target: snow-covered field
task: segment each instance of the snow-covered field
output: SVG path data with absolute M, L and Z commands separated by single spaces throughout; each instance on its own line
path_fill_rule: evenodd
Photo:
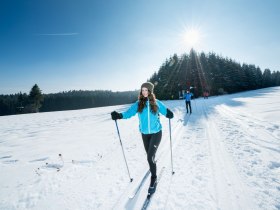
M 122 141 L 130 172 L 134 180 L 130 183 L 114 121 L 110 120 L 110 112 L 114 110 L 121 111 L 126 109 L 130 105 L 124 105 L 81 110 L 8 116 L 0 117 L 0 209 L 6 210 L 15 209 L 36 209 L 40 210 L 49 209 L 85 209 L 140 209 L 146 196 L 150 176 L 146 179 L 144 185 L 133 199 L 128 198 L 148 169 L 145 153 L 138 127 L 138 117 L 118 121 Z M 171 121 L 172 130 L 173 164 L 175 174 L 171 176 L 171 166 L 170 145 L 168 121 L 165 117 L 161 117 L 163 128 L 163 137 L 157 155 L 159 173 L 164 168 L 158 188 L 151 201 L 149 209 L 186 209 L 190 210 L 211 209 L 229 210 L 280 209 L 280 87 L 276 87 L 204 99 L 197 99 L 192 102 L 193 112 L 191 116 L 187 115 L 184 106 L 184 101 L 164 101 L 166 105 L 174 111 L 175 116 Z

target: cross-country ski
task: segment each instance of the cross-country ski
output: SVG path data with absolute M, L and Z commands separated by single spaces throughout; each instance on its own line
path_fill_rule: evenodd
M 154 185 L 152 190 L 149 189 L 148 192 L 147 196 L 145 200 L 141 209 L 144 210 L 146 210 L 148 207 L 151 201 L 153 195 L 155 194 L 158 183 L 159 183 L 163 173 L 165 169 L 165 167 L 163 167 L 160 172 L 157 180 Z

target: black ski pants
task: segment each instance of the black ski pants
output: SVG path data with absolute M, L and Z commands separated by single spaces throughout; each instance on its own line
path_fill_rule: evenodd
M 191 102 L 192 101 L 184 101 L 186 102 L 186 106 L 187 112 L 188 114 L 188 106 L 190 109 L 190 113 L 192 113 Z
M 156 177 L 157 175 L 157 169 L 155 159 L 155 155 L 159 145 L 161 141 L 162 135 L 162 131 L 157 132 L 159 133 L 149 134 L 142 134 L 142 137 L 145 149 L 147 156 L 147 158 L 149 165 L 152 177 Z

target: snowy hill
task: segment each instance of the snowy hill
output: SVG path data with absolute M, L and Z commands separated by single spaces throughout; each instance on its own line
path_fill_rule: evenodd
M 144 184 L 133 200 L 129 197 L 148 169 L 145 153 L 138 127 L 138 117 L 118 121 L 121 136 L 131 175 L 135 180 L 130 184 L 123 157 L 115 124 L 110 118 L 110 112 L 114 110 L 121 111 L 126 109 L 128 105 L 80 110 L 31 114 L 0 117 L 0 209 L 86 209 L 140 209 L 146 196 L 149 177 L 144 180 Z M 185 111 L 184 101 L 165 101 L 166 105 L 174 111 L 175 116 L 172 120 L 173 163 L 175 174 L 171 176 L 170 146 L 168 120 L 164 117 L 160 117 L 163 125 L 163 137 L 157 155 L 159 172 L 164 167 L 161 179 L 158 185 L 158 189 L 151 201 L 149 209 L 191 209 L 195 210 L 208 209 L 219 209 L 223 210 L 234 209 L 280 209 L 280 87 L 276 87 L 204 99 L 200 98 L 192 101 L 193 113 L 190 117 Z

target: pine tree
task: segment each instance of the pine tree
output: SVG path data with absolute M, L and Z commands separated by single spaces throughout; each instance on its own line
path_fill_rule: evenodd
M 40 89 L 36 83 L 32 88 L 29 94 L 29 98 L 31 105 L 31 112 L 39 112 L 39 108 L 41 107 L 41 102 L 43 102 L 43 96 Z
M 262 84 L 264 88 L 267 87 L 268 87 L 272 86 L 271 82 L 272 83 L 271 73 L 270 69 L 265 69 L 263 73 L 263 82 Z

